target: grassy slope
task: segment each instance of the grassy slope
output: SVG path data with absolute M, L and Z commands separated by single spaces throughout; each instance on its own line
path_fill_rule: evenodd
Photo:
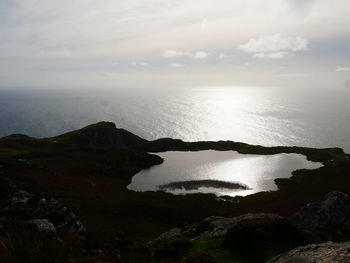
M 71 143 L 67 134 L 62 142 L 57 142 L 57 137 L 39 140 L 23 136 L 11 136 L 0 140 L 0 164 L 4 165 L 5 173 L 13 178 L 20 187 L 36 193 L 50 194 L 72 208 L 82 220 L 89 232 L 100 239 L 107 239 L 111 236 L 116 235 L 142 241 L 151 239 L 172 227 L 197 221 L 207 216 L 214 215 L 232 216 L 250 212 L 274 212 L 284 215 L 289 215 L 308 202 L 321 199 L 323 195 L 332 190 L 340 190 L 350 194 L 350 163 L 346 161 L 327 162 L 332 159 L 340 159 L 345 156 L 341 149 L 337 148 L 325 149 L 317 149 L 294 147 L 265 147 L 233 142 L 208 142 L 186 143 L 177 140 L 163 139 L 137 146 L 112 149 L 78 149 Z M 274 154 L 284 152 L 305 154 L 310 160 L 326 162 L 326 167 L 313 171 L 297 171 L 291 179 L 276 180 L 281 190 L 270 193 L 261 193 L 242 198 L 234 198 L 240 202 L 226 202 L 218 201 L 214 195 L 197 194 L 184 196 L 177 196 L 160 192 L 133 192 L 126 189 L 132 178 L 140 169 L 161 162 L 157 158 L 146 154 L 147 151 L 186 150 L 204 150 L 204 149 L 227 150 L 235 150 L 242 153 L 261 154 Z M 19 158 L 29 160 L 24 162 L 18 162 Z M 79 136 L 80 132 L 75 130 L 74 136 Z

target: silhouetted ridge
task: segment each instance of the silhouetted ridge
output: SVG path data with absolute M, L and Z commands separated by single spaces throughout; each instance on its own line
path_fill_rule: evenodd
M 71 143 L 75 146 L 81 148 L 89 148 L 112 147 L 118 147 L 131 146 L 145 143 L 148 141 L 123 129 L 118 129 L 114 123 L 110 122 L 100 122 L 95 124 L 90 125 L 78 130 L 66 133 L 62 135 L 52 138 L 53 139 L 60 142 Z

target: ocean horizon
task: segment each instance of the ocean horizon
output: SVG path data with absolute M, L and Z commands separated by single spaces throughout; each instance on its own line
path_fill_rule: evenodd
M 296 89 L 257 87 L 197 87 L 193 88 L 169 89 L 104 89 L 74 90 L 6 89 L 0 90 L 0 137 L 16 133 L 25 134 L 34 137 L 49 137 L 80 128 L 99 121 L 110 121 L 116 123 L 117 127 L 126 129 L 146 139 L 151 140 L 166 137 L 177 138 L 186 141 L 211 140 L 230 140 L 267 146 L 282 145 L 316 147 L 340 147 L 349 152 L 350 148 L 350 143 L 347 137 L 350 132 L 350 116 L 348 112 L 348 102 L 350 98 L 350 91 L 343 89 Z

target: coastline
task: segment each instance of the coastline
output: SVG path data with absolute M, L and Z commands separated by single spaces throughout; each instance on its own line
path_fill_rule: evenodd
M 93 236 L 103 236 L 103 232 L 111 229 L 137 240 L 150 240 L 162 232 L 183 222 L 194 222 L 211 215 L 234 216 L 249 212 L 270 212 L 288 216 L 307 203 L 317 200 L 330 191 L 335 190 L 350 193 L 350 183 L 347 176 L 350 170 L 350 163 L 347 155 L 339 148 L 318 149 L 302 147 L 266 147 L 230 141 L 206 142 L 186 142 L 169 138 L 147 141 L 124 130 L 117 129 L 113 123 L 101 122 L 73 132 L 51 138 L 37 139 L 21 135 L 12 135 L 0 139 L 1 156 L 0 161 L 6 174 L 22 188 L 31 192 L 51 195 L 74 210 Z M 198 151 L 209 149 L 223 151 L 233 150 L 243 154 L 255 154 L 268 155 L 282 153 L 296 153 L 305 155 L 308 160 L 322 162 L 324 166 L 315 170 L 296 170 L 290 179 L 276 179 L 275 181 L 279 189 L 273 192 L 262 192 L 244 197 L 231 197 L 225 196 L 219 199 L 214 194 L 193 194 L 178 196 L 163 192 L 134 192 L 127 189 L 133 175 L 143 169 L 162 162 L 155 152 L 174 151 Z

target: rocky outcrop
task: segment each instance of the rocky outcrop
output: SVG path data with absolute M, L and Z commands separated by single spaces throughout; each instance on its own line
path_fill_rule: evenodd
M 310 203 L 291 216 L 289 219 L 294 223 L 309 228 L 321 231 L 342 233 L 342 232 L 350 230 L 350 200 L 349 196 L 343 193 L 334 191 L 335 192 L 331 192 L 325 196 L 324 200 L 312 203 Z
M 55 227 L 49 220 L 45 219 L 36 219 L 28 221 L 28 223 L 35 226 L 37 231 L 41 232 L 45 232 L 50 233 L 48 232 L 56 233 L 56 229 Z
M 76 235 L 80 237 L 84 236 L 86 231 L 84 227 L 72 210 L 61 204 L 56 200 L 50 197 L 39 196 L 28 193 L 28 192 L 16 189 L 6 197 L 2 198 L 0 202 L 0 214 L 20 216 L 32 224 L 36 226 L 38 231 L 52 232 L 56 232 L 56 230 L 62 230 Z
M 276 214 L 255 213 L 250 213 L 239 216 L 230 218 L 226 217 L 216 216 L 207 217 L 198 224 L 181 228 L 174 228 L 169 231 L 162 234 L 155 240 L 151 242 L 170 239 L 179 236 L 185 236 L 189 237 L 194 240 L 211 236 L 217 236 L 226 234 L 228 231 L 238 224 L 244 221 L 253 220 L 260 220 L 264 219 L 271 220 L 282 220 L 283 218 Z
M 297 247 L 308 243 L 307 234 L 287 220 L 275 214 L 261 214 L 247 214 L 230 218 L 216 216 L 208 217 L 198 224 L 193 226 L 182 228 L 176 228 L 163 234 L 156 240 L 148 244 L 154 249 L 160 248 L 164 250 L 164 246 L 170 251 L 176 245 L 178 241 L 191 241 L 190 246 L 194 244 L 209 244 L 209 251 L 213 248 L 220 253 L 232 255 L 237 259 L 242 259 L 242 262 L 264 262 L 270 258 L 272 251 L 276 255 Z M 213 258 L 211 259 L 202 255 L 189 255 L 184 262 L 213 262 Z
M 174 228 L 166 232 L 161 234 L 156 240 L 167 240 L 172 238 L 183 234 L 183 230 L 180 228 Z
M 320 244 L 313 244 L 301 247 L 296 248 L 284 254 L 278 256 L 267 262 L 270 263 L 350 263 L 350 242 L 344 243 L 339 243 L 328 242 Z
M 55 143 L 59 143 L 72 144 L 76 147 L 81 148 L 103 148 L 124 147 L 143 144 L 148 141 L 126 130 L 122 129 L 118 129 L 114 123 L 110 122 L 100 122 L 83 128 L 72 132 L 66 133 L 56 137 L 50 138 L 50 141 L 54 141 Z
M 200 238 L 209 236 L 222 235 L 226 234 L 228 230 L 232 228 L 243 221 L 250 220 L 262 220 L 260 219 L 276 220 L 283 219 L 282 217 L 276 214 L 259 213 L 255 214 L 254 213 L 245 214 L 240 216 L 230 218 L 215 216 L 213 216 L 206 218 L 199 223 L 196 228 L 196 238 Z

